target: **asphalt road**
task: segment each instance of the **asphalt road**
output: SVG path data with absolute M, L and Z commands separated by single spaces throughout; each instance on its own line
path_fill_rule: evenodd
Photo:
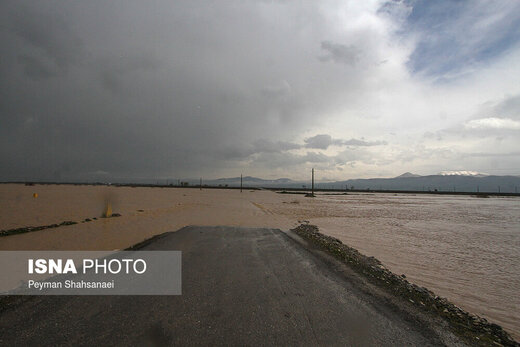
M 176 296 L 59 296 L 17 297 L 8 305 L 0 309 L 0 345 L 193 345 L 347 345 L 358 346 L 387 345 L 392 346 L 457 344 L 457 338 L 401 309 L 397 303 L 379 297 L 353 275 L 339 269 L 307 246 L 278 230 L 222 227 L 188 227 L 155 239 L 142 247 L 147 250 L 181 250 L 183 259 L 183 295 Z

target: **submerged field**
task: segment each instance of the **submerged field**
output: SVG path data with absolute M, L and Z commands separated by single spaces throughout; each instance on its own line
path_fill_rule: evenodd
M 299 198 L 282 210 L 284 215 L 304 218 L 319 227 L 322 232 L 337 238 L 367 255 L 376 257 L 395 273 L 405 274 L 408 280 L 428 288 L 437 294 L 448 298 L 470 312 L 476 313 L 500 324 L 519 338 L 520 334 L 520 297 L 518 293 L 520 286 L 520 198 L 479 198 L 468 196 L 452 196 L 397 194 L 352 194 L 348 195 L 322 195 L 311 201 Z M 277 209 L 275 203 L 268 208 Z
M 520 300 L 517 292 L 520 286 L 520 198 L 477 198 L 470 196 L 449 196 L 374 194 L 319 195 L 314 199 L 265 191 L 214 190 L 89 186 L 25 185 L 1 184 L 0 189 L 0 230 L 57 224 L 66 221 L 73 221 L 78 223 L 0 238 L 0 250 L 61 249 L 108 250 L 125 248 L 159 233 L 175 230 L 187 225 L 226 225 L 288 229 L 306 221 L 318 226 L 321 232 L 334 236 L 365 254 L 377 257 L 393 272 L 406 275 L 409 280 L 432 290 L 437 294 L 448 298 L 468 311 L 481 315 L 501 325 L 518 339 L 520 335 Z M 122 215 L 117 218 L 100 218 L 109 202 L 114 212 Z

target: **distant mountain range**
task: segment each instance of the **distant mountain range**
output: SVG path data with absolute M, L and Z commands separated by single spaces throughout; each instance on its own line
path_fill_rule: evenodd
M 520 191 L 520 176 L 496 176 L 477 174 L 473 175 L 455 174 L 443 174 L 423 176 L 415 175 L 407 173 L 407 174 L 392 178 L 356 179 L 332 183 L 332 187 L 340 184 L 344 187 L 357 189 L 386 190 L 442 191 L 469 192 L 491 192 L 514 193 Z
M 520 176 L 499 176 L 470 171 L 445 171 L 434 175 L 420 175 L 409 172 L 404 173 L 396 177 L 390 178 L 353 179 L 331 182 L 315 182 L 315 189 L 356 190 L 422 191 L 457 192 L 520 193 Z M 306 181 L 296 181 L 288 178 L 264 179 L 245 175 L 242 179 L 244 188 L 269 188 L 292 189 L 309 189 L 311 185 L 310 178 Z M 104 180 L 95 181 L 90 183 L 106 184 L 110 182 L 114 184 L 122 184 L 182 186 L 199 186 L 201 179 L 144 179 L 114 178 L 108 181 Z M 240 187 L 240 177 L 234 177 L 206 180 L 202 181 L 203 185 L 215 187 Z M 53 183 L 48 181 L 33 181 L 40 182 Z M 55 183 L 65 183 L 64 181 Z
M 351 179 L 343 181 L 314 183 L 317 189 L 336 189 L 375 190 L 402 190 L 425 191 L 484 192 L 494 192 L 511 193 L 520 192 L 520 176 L 500 176 L 488 175 L 476 172 L 468 171 L 452 171 L 450 172 L 442 172 L 436 175 L 431 175 L 423 176 L 407 172 L 399 176 L 391 178 Z M 242 178 L 244 187 L 287 188 L 310 188 L 310 181 L 295 181 L 288 178 L 283 178 L 272 180 L 267 180 L 255 177 L 246 176 Z M 221 186 L 236 187 L 240 185 L 240 177 L 233 177 L 204 181 L 204 184 L 215 186 Z

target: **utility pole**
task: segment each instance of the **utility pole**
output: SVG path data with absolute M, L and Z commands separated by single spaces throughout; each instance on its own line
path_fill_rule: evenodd
M 311 188 L 312 186 L 311 190 L 312 188 L 311 193 L 311 194 L 314 198 L 314 168 L 312 168 L 312 183 Z
M 240 191 L 242 194 L 243 184 L 243 176 L 241 173 L 240 182 Z

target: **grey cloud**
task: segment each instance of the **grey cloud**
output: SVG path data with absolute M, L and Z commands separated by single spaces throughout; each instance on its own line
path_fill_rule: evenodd
M 291 87 L 287 81 L 284 80 L 280 82 L 280 83 L 267 86 L 262 89 L 262 93 L 267 97 L 272 98 L 278 98 L 283 97 L 290 93 L 291 91 Z
M 501 139 L 517 137 L 520 129 L 520 95 L 509 96 L 499 101 L 489 101 L 481 105 L 477 112 L 470 118 L 454 126 L 440 130 L 434 133 L 428 132 L 423 137 L 433 139 L 435 136 L 439 141 L 445 138 L 497 138 Z
M 139 73 L 144 71 L 156 69 L 160 67 L 159 61 L 150 52 L 132 52 L 127 54 L 102 58 L 97 61 L 93 67 L 99 74 L 102 84 L 108 89 L 112 91 L 121 91 L 122 87 L 139 77 Z
M 499 153 L 487 152 L 469 153 L 466 155 L 473 157 L 482 157 L 486 158 L 491 157 L 491 158 L 504 157 L 509 157 L 520 158 L 520 152 L 518 151 L 512 151 L 514 152 Z
M 307 163 L 318 163 L 333 162 L 335 157 L 326 155 L 320 152 L 308 152 L 304 155 L 291 153 L 286 152 L 303 148 L 316 149 L 327 149 L 330 145 L 345 146 L 351 147 L 350 151 L 355 152 L 354 147 L 365 147 L 386 144 L 384 141 L 367 141 L 355 139 L 346 140 L 334 139 L 329 134 L 321 134 L 308 138 L 306 138 L 303 145 L 292 142 L 280 141 L 273 141 L 262 139 L 254 141 L 252 145 L 246 146 L 223 147 L 219 151 L 218 157 L 227 160 L 244 160 L 247 158 L 254 161 L 261 162 L 265 161 L 265 158 L 270 158 L 277 161 L 279 157 L 283 157 L 287 160 L 287 164 L 292 163 L 292 165 Z M 280 156 L 274 155 L 279 153 Z
M 289 142 L 279 141 L 274 142 L 262 139 L 254 142 L 254 146 L 253 153 L 266 152 L 279 152 L 297 149 L 301 148 L 301 145 Z
M 385 141 L 368 141 L 356 139 L 352 138 L 354 139 L 346 140 L 341 142 L 342 145 L 353 146 L 372 146 L 387 145 L 387 142 Z
M 283 167 L 285 168 L 290 167 L 300 166 L 308 163 L 313 164 L 329 164 L 333 164 L 333 157 L 328 156 L 320 152 L 317 153 L 313 152 L 308 152 L 303 155 L 290 153 L 286 152 L 280 153 L 261 153 L 257 155 L 252 165 L 261 165 L 273 169 Z
M 303 162 L 316 163 L 326 163 L 330 161 L 331 161 L 331 157 L 328 156 L 320 152 L 317 153 L 313 152 L 307 152 L 305 156 L 301 157 Z
M 349 140 L 335 139 L 327 134 L 321 134 L 306 139 L 304 140 L 306 148 L 327 149 L 330 145 L 343 146 L 372 146 L 385 145 L 388 143 L 385 141 L 367 141 L 353 138 Z
M 428 131 L 423 134 L 423 138 L 429 139 L 433 139 L 442 140 L 442 136 L 441 136 L 440 132 L 434 132 Z
M 327 155 L 321 152 L 310 151 L 303 154 L 297 154 L 283 151 L 275 152 L 264 152 L 253 155 L 252 160 L 252 165 L 262 165 L 273 169 L 281 167 L 295 167 L 307 164 L 311 164 L 315 167 L 324 170 L 328 170 L 332 169 L 339 170 L 341 165 L 347 165 L 354 166 L 357 162 L 370 165 L 385 165 L 393 162 L 369 150 L 366 146 L 363 147 L 349 147 L 335 155 Z
M 372 164 L 374 160 L 374 156 L 366 149 L 355 149 L 349 148 L 342 151 L 335 156 L 334 157 L 334 163 L 337 165 L 352 165 L 357 162 L 361 162 L 369 164 Z
M 492 116 L 500 118 L 508 118 L 516 120 L 520 120 L 520 95 L 516 95 L 514 96 L 510 96 L 492 106 L 490 112 Z
M 229 160 L 243 160 L 253 155 L 263 153 L 279 153 L 301 148 L 303 146 L 291 142 L 279 141 L 272 141 L 264 139 L 253 141 L 252 145 L 246 146 L 237 146 L 235 145 L 231 146 L 219 147 L 217 154 L 218 158 Z
M 520 95 L 511 95 L 506 97 L 501 100 L 491 100 L 481 105 L 478 110 L 467 122 L 477 123 L 482 120 L 491 119 L 502 119 L 507 122 L 508 121 L 512 121 L 513 123 L 516 121 L 520 121 Z
M 318 134 L 320 135 L 315 135 L 315 136 L 304 139 L 305 145 L 306 148 L 325 149 L 326 149 L 333 144 L 334 144 L 335 139 L 334 141 L 331 136 L 327 134 Z
M 448 159 L 452 160 L 456 159 L 461 156 L 457 151 L 451 148 L 445 147 L 435 148 L 431 148 L 420 145 L 408 148 L 400 152 L 395 158 L 395 159 L 405 163 L 413 161 L 418 159 L 423 160 L 427 159 L 438 160 Z
M 299 122 L 304 122 L 314 105 L 303 105 L 309 98 L 297 95 L 271 102 L 258 92 L 258 85 L 270 86 L 263 91 L 268 94 L 289 94 L 288 81 L 301 69 L 292 61 L 292 50 L 273 61 L 279 66 L 274 70 L 261 64 L 255 50 L 262 46 L 269 51 L 279 51 L 278 43 L 261 41 L 264 32 L 245 30 L 254 21 L 257 28 L 271 25 L 257 13 L 256 3 L 245 5 L 242 12 L 231 6 L 222 5 L 214 8 L 178 3 L 166 6 L 130 4 L 115 7 L 104 2 L 68 2 L 56 7 L 39 2 L 10 1 L 1 3 L 0 10 L 2 21 L 11 25 L 0 28 L 3 43 L 0 54 L 3 60 L 0 70 L 1 80 L 0 179 L 33 178 L 47 179 L 83 177 L 89 173 L 103 171 L 113 176 L 141 177 L 184 176 L 217 170 L 259 151 L 287 150 L 296 147 L 285 142 L 257 143 L 257 148 L 245 145 L 253 138 L 269 134 L 274 137 L 291 131 L 299 132 Z M 271 83 L 281 79 L 277 69 L 288 74 L 281 84 Z M 26 126 L 28 119 L 34 119 L 32 126 Z M 250 23 L 243 22 L 244 15 L 249 18 Z M 283 35 L 291 36 L 289 27 Z
M 40 80 L 50 78 L 56 74 L 44 63 L 40 59 L 27 55 L 19 55 L 17 60 L 22 66 L 23 64 L 25 74 L 32 80 Z
M 41 52 L 54 61 L 56 65 L 62 68 L 77 60 L 82 52 L 82 40 L 74 34 L 74 30 L 65 16 L 60 13 L 51 5 L 49 9 L 46 5 L 40 6 L 28 5 L 21 2 L 17 5 L 7 9 L 9 16 L 8 23 L 12 32 L 31 46 Z
M 321 48 L 327 53 L 319 57 L 321 61 L 332 61 L 336 63 L 344 64 L 352 66 L 356 64 L 359 59 L 360 54 L 359 49 L 354 46 L 350 45 L 349 46 L 328 41 L 321 41 Z

